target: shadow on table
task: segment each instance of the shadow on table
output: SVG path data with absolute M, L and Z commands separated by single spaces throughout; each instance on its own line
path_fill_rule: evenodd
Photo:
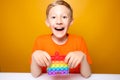
M 51 76 L 51 79 L 54 80 L 76 80 L 77 76 L 73 75 L 69 75 L 71 74 L 67 75 L 63 75 Z M 81 78 L 82 78 L 82 77 L 81 76 Z

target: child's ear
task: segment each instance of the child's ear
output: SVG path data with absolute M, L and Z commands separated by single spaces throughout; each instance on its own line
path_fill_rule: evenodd
M 47 21 L 47 18 L 45 22 L 48 27 L 50 27 L 48 20 Z

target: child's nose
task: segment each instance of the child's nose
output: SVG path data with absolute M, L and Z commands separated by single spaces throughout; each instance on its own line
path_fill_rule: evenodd
M 58 25 L 62 25 L 62 19 L 60 18 L 58 18 L 56 24 Z

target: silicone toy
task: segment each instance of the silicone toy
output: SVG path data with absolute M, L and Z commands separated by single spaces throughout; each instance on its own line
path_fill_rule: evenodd
M 47 68 L 47 71 L 48 75 L 53 75 L 54 76 L 59 74 L 64 75 L 69 74 L 69 70 L 68 66 L 64 61 L 65 56 L 59 56 L 59 53 L 57 52 L 56 51 L 55 56 L 51 56 L 52 62 L 49 68 Z

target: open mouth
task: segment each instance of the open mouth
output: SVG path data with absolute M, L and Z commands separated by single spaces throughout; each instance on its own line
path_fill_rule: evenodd
M 64 30 L 63 26 L 62 28 L 55 28 L 55 30 L 59 31 L 63 31 Z

